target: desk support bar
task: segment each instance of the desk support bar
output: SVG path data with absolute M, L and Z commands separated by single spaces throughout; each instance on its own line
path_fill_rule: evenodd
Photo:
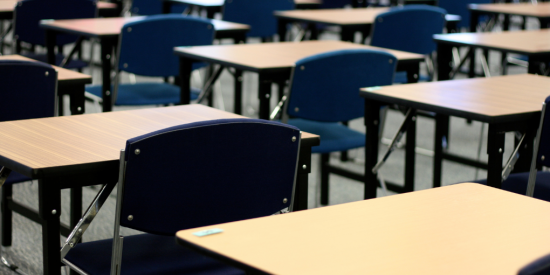
M 0 173 L 0 188 L 1 188 L 7 179 L 11 172 L 11 170 L 7 168 L 5 166 L 1 168 Z
M 83 216 L 70 234 L 65 242 L 62 247 L 61 252 L 61 258 L 63 259 L 70 249 L 76 245 L 82 236 L 98 213 L 102 206 L 109 196 L 111 192 L 116 184 L 112 183 L 111 184 L 107 184 L 102 187 L 88 208 Z
M 513 169 L 515 165 L 515 164 L 519 158 L 519 154 L 518 152 L 523 144 L 523 142 L 526 136 L 525 132 L 521 137 L 515 149 L 511 155 L 504 168 L 502 172 L 502 181 L 506 180 L 509 175 Z
M 537 172 L 536 169 L 536 164 L 538 156 L 538 151 L 540 143 L 542 131 L 542 128 L 544 121 L 546 109 L 546 103 L 543 103 L 542 109 L 541 112 L 541 116 L 534 145 L 530 171 L 527 188 L 526 195 L 532 197 L 533 197 L 534 191 Z
M 212 75 L 205 84 L 198 97 L 197 103 L 201 103 L 206 97 L 207 99 L 209 95 L 212 91 L 212 87 L 221 74 L 223 70 L 225 67 L 224 66 L 220 66 Z
M 82 42 L 83 42 L 84 37 L 83 36 L 79 36 L 74 46 L 71 50 L 69 54 L 65 56 L 59 66 L 61 67 L 65 67 L 65 65 L 69 62 L 76 51 L 80 51 Z
M 383 157 L 372 169 L 372 174 L 376 174 L 386 161 L 390 155 L 395 149 L 396 148 L 398 143 L 407 130 L 409 125 L 411 121 L 415 121 L 416 119 L 416 110 L 409 108 L 407 111 L 405 118 L 403 122 L 398 131 L 392 140 L 392 141 L 386 152 Z

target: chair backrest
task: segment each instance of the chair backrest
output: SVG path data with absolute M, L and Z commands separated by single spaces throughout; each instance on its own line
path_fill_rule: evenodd
M 364 87 L 391 85 L 394 76 L 397 60 L 394 56 L 386 52 L 363 49 L 352 49 L 329 52 L 308 57 L 297 61 L 293 71 L 290 86 L 290 92 L 285 114 L 295 117 L 318 121 L 333 122 L 347 121 L 364 116 L 364 101 L 359 98 L 359 88 Z
M 446 11 L 440 8 L 426 5 L 408 5 L 406 6 L 393 8 L 389 11 L 378 15 L 375 19 L 373 26 L 371 44 L 373 46 L 381 47 L 427 55 L 436 50 L 436 44 L 433 40 L 433 35 L 442 33 L 446 23 L 445 17 Z
M 250 31 L 246 35 L 250 37 L 268 37 L 277 34 L 277 21 L 274 15 L 274 11 L 294 10 L 294 0 L 256 0 L 252 1 L 248 0 L 226 0 L 223 9 L 223 20 L 238 23 L 247 24 L 251 26 Z
M 457 27 L 460 28 L 465 27 L 469 27 L 470 23 L 470 12 L 468 8 L 468 4 L 482 4 L 493 3 L 495 0 L 438 0 L 438 6 L 446 10 L 450 14 L 458 15 L 462 17 L 459 23 L 458 21 Z
M 37 45 L 45 46 L 45 34 L 44 30 L 40 28 L 39 23 L 41 20 L 56 19 L 60 20 L 65 19 L 90 18 L 96 17 L 97 11 L 97 6 L 96 1 L 90 0 L 22 0 L 16 6 L 14 12 L 14 37 L 18 40 Z M 63 45 L 76 42 L 76 36 L 68 35 L 59 35 L 57 38 L 57 45 Z
M 213 42 L 215 31 L 213 24 L 207 19 L 190 16 L 174 14 L 167 14 L 165 15 L 153 15 L 141 20 L 127 23 L 122 27 L 120 39 L 118 69 L 139 75 L 143 75 L 155 77 L 165 77 L 178 75 L 179 71 L 179 61 L 173 52 L 173 48 L 177 46 L 186 46 L 209 45 Z
M 550 254 L 548 254 L 530 263 L 521 269 L 518 273 L 518 275 L 550 275 Z
M 132 14 L 137 15 L 155 15 L 163 13 L 162 6 L 162 1 L 156 0 L 132 0 L 132 5 L 130 10 Z M 187 7 L 188 5 L 178 4 L 176 5 L 172 5 L 171 9 L 171 13 L 182 13 Z
M 28 61 L 0 60 L 0 121 L 7 121 L 36 118 L 49 117 L 54 116 L 56 112 L 56 97 L 57 75 L 56 70 L 49 65 L 40 62 Z
M 125 152 L 126 164 L 120 220 L 120 225 L 154 234 L 173 235 L 178 230 L 270 215 L 291 206 L 300 138 L 300 131 L 295 127 L 280 123 L 254 119 L 226 119 L 193 123 L 172 127 L 127 140 Z
M 544 115 L 541 119 L 543 119 L 541 126 L 541 130 L 540 137 L 538 137 L 539 147 L 537 159 L 538 164 L 545 166 L 550 166 L 550 110 L 547 108 L 550 103 L 550 95 L 545 101 L 546 109 Z
M 342 8 L 346 6 L 346 5 L 350 5 L 351 6 L 353 1 L 351 0 L 323 0 L 320 6 L 321 9 L 329 9 Z

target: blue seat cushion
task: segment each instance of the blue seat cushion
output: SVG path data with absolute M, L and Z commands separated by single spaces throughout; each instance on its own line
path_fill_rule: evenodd
M 71 69 L 78 69 L 83 68 L 88 66 L 88 63 L 81 60 L 75 59 L 71 59 L 64 67 L 64 68 Z M 23 56 L 36 60 L 46 63 L 48 63 L 47 60 L 47 56 L 46 54 L 24 53 Z M 57 54 L 56 57 L 55 65 L 58 66 L 60 65 L 64 58 L 64 55 L 60 54 Z
M 115 105 L 159 105 L 176 104 L 180 102 L 180 87 L 178 86 L 167 83 L 159 83 L 147 83 L 125 84 L 120 84 L 118 88 L 117 100 L 116 100 Z M 99 97 L 102 97 L 102 87 L 99 85 L 93 85 L 91 86 L 86 86 L 86 91 Z M 191 100 L 197 99 L 200 92 L 199 90 L 193 88 L 191 92 Z
M 526 193 L 529 175 L 528 171 L 521 173 L 516 173 L 510 174 L 506 180 L 502 182 L 502 189 L 519 194 L 525 195 Z M 546 201 L 550 201 L 550 172 L 539 171 L 537 174 L 534 193 L 534 197 Z M 484 180 L 474 181 L 481 184 L 487 184 L 487 180 L 485 178 Z
M 408 83 L 407 72 L 405 71 L 401 71 L 395 73 L 394 81 L 392 82 L 402 84 Z M 431 79 L 428 75 L 420 74 L 420 75 L 419 81 L 423 81 L 427 82 L 432 80 Z
M 121 275 L 126 274 L 136 275 L 155 274 L 205 274 L 245 274 L 244 271 L 231 267 L 211 258 L 201 255 L 179 245 L 175 241 L 175 236 L 162 236 L 150 234 L 137 235 L 125 237 L 123 243 L 123 252 L 121 270 Z M 110 274 L 110 270 L 112 250 L 112 239 L 81 243 L 69 251 L 65 258 L 67 260 L 89 274 Z
M 321 141 L 319 146 L 312 147 L 312 153 L 327 153 L 340 151 L 344 151 L 365 146 L 365 135 L 357 131 L 351 129 L 339 123 L 332 123 L 312 121 L 303 119 L 289 119 L 288 124 L 293 125 L 303 131 L 316 134 L 320 136 Z

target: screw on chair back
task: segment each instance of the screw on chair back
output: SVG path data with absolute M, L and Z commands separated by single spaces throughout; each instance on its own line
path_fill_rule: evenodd
M 468 4 L 484 4 L 493 3 L 493 0 L 438 0 L 438 6 L 446 10 L 450 14 L 459 15 L 461 18 L 460 22 L 457 23 L 457 27 L 459 28 L 465 27 L 469 28 L 470 22 L 470 12 L 468 8 Z
M 45 46 L 45 31 L 39 26 L 40 20 L 53 20 L 87 18 L 94 18 L 97 14 L 97 5 L 96 1 L 88 0 L 24 0 L 17 3 L 14 12 L 14 37 L 16 40 L 26 42 L 31 44 Z M 57 35 L 57 45 L 63 45 L 76 42 L 77 37 L 72 35 Z
M 215 30 L 210 20 L 196 17 L 174 14 L 167 14 L 165 15 L 156 15 L 150 16 L 145 19 L 127 23 L 122 27 L 119 48 L 119 52 L 118 69 L 124 71 L 140 75 L 155 77 L 166 77 L 179 75 L 179 60 L 173 53 L 173 48 L 177 46 L 189 46 L 208 45 L 212 44 L 214 38 Z
M 297 61 L 293 70 L 290 88 L 290 96 L 288 101 L 286 114 L 293 117 L 325 122 L 338 122 L 347 121 L 364 116 L 364 103 L 359 96 L 359 88 L 392 84 L 397 61 L 395 57 L 389 53 L 366 49 L 351 49 L 324 53 L 308 57 Z
M 441 8 L 425 5 L 408 5 L 406 6 L 393 8 L 389 11 L 378 15 L 375 19 L 373 26 L 371 44 L 373 46 L 381 47 L 426 55 L 436 51 L 436 44 L 433 40 L 433 35 L 442 33 L 446 23 L 445 16 L 447 12 Z
M 120 225 L 155 234 L 174 235 L 178 230 L 263 216 L 273 214 L 291 205 L 300 138 L 300 131 L 295 127 L 280 123 L 251 119 L 230 119 L 199 122 L 165 129 L 128 140 L 125 152 L 126 167 L 120 218 Z
M 256 0 L 252 1 L 248 0 L 226 0 L 223 9 L 223 20 L 233 22 L 251 25 L 251 29 L 247 34 L 248 37 L 269 37 L 277 33 L 277 21 L 274 15 L 274 11 L 294 10 L 294 0 Z

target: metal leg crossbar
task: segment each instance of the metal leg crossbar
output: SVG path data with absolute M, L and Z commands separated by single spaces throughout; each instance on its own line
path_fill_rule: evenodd
M 217 79 L 219 78 L 225 66 L 219 66 L 214 72 L 205 84 L 202 89 L 198 97 L 197 103 L 201 103 L 204 99 L 208 98 L 212 91 L 212 88 Z

